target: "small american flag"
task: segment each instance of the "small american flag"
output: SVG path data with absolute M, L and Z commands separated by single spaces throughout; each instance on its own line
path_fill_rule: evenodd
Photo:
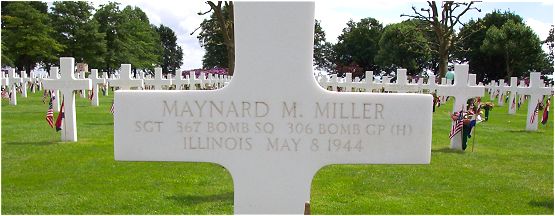
M 516 96 L 514 97 L 513 98 L 511 106 L 511 110 L 512 108 L 514 110 L 516 107 Z
M 2 89 L 1 96 L 2 99 L 10 99 L 10 96 L 7 90 L 8 89 Z
M 92 91 L 88 91 L 90 92 L 89 99 L 90 100 L 92 101 L 94 96 L 94 90 L 90 90 Z
M 114 114 L 114 102 L 112 99 L 112 104 L 110 110 L 111 113 Z
M 47 96 L 48 94 L 48 90 L 44 90 L 43 95 L 42 101 L 44 105 Z
M 536 120 L 536 118 L 538 114 L 539 107 L 541 102 L 539 100 L 535 108 L 534 112 L 530 118 L 530 124 L 534 123 Z
M 52 129 L 54 126 L 53 118 L 54 114 L 53 107 L 52 99 L 51 97 L 49 104 L 49 109 L 47 111 L 46 116 L 46 120 L 47 122 L 50 126 Z
M 461 108 L 461 111 L 456 115 L 458 115 L 456 120 L 451 129 L 449 136 L 450 139 L 452 139 L 454 135 L 458 134 L 457 133 L 462 131 L 463 125 L 463 111 Z

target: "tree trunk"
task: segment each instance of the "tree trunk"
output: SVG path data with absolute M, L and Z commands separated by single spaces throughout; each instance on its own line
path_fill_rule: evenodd
M 447 49 L 441 48 L 440 47 L 439 56 L 439 77 L 441 78 L 445 77 L 446 73 L 448 69 L 448 53 Z
M 511 75 L 512 77 L 512 72 L 510 66 L 509 54 L 507 49 L 505 49 L 505 56 L 506 72 L 506 76 L 505 80 L 510 80 Z

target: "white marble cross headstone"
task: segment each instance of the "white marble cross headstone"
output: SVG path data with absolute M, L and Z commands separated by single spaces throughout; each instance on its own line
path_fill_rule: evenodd
M 172 85 L 172 81 L 173 80 L 164 78 L 162 74 L 162 68 L 158 67 L 154 69 L 155 71 L 155 75 L 153 79 L 148 79 L 144 80 L 145 84 L 146 85 L 155 87 L 154 88 L 154 90 L 162 90 L 164 86 L 168 86 L 168 87 Z
M 61 134 L 62 141 L 70 141 L 77 142 L 77 131 L 75 107 L 75 96 L 74 91 L 81 89 L 91 89 L 91 80 L 87 79 L 76 79 L 74 76 L 75 67 L 74 58 L 70 57 L 61 57 L 60 60 L 61 75 L 59 79 L 43 79 L 44 89 L 60 90 L 62 95 L 56 95 L 56 97 L 63 97 L 64 115 Z
M 194 71 L 190 71 L 189 80 L 189 90 L 197 90 L 197 88 L 196 84 L 198 84 L 202 85 L 201 82 L 197 77 L 196 79 L 196 73 Z M 200 87 L 202 90 L 202 86 Z
M 441 77 L 441 81 L 440 85 L 445 86 L 450 86 L 450 84 L 447 84 L 447 80 L 444 76 L 442 79 Z M 447 101 L 447 97 L 445 96 L 440 96 L 440 102 L 441 104 L 445 104 Z M 437 92 L 437 86 L 436 88 L 436 94 Z
M 0 86 L 4 87 L 9 88 L 9 79 L 7 75 L 2 71 L 0 73 Z
M 130 90 L 135 87 L 139 89 L 143 88 L 144 87 L 144 83 L 142 79 L 135 79 L 131 78 L 132 74 L 131 73 L 131 64 L 121 64 L 120 72 L 120 76 L 119 79 L 117 79 L 113 78 L 109 80 L 109 85 L 115 87 L 119 87 L 121 91 L 122 90 Z
M 79 71 L 79 78 L 81 79 L 88 80 L 88 78 L 86 78 L 86 74 L 85 71 L 81 71 L 80 73 Z M 80 94 L 82 98 L 87 98 L 87 94 L 86 90 L 88 89 L 82 89 L 81 92 L 81 94 Z
M 496 89 L 497 89 L 498 93 L 498 106 L 503 106 L 504 104 L 505 96 L 506 88 L 506 84 L 504 80 L 505 79 L 499 79 L 499 82 Z
M 516 114 L 517 104 L 516 96 L 518 88 L 518 82 L 517 77 L 511 77 L 510 86 L 508 86 L 502 87 L 506 90 L 504 91 L 510 91 L 510 96 L 508 102 L 508 114 Z
M 314 23 L 314 2 L 236 2 L 234 6 L 236 67 L 233 81 L 226 88 L 210 91 L 119 91 L 115 93 L 114 151 L 116 160 L 133 161 L 189 161 L 218 163 L 227 168 L 233 177 L 234 191 L 234 211 L 238 214 L 303 214 L 304 203 L 310 199 L 310 187 L 313 176 L 322 167 L 329 164 L 426 164 L 430 162 L 432 110 L 432 97 L 428 95 L 341 93 L 326 91 L 319 87 L 313 76 L 312 62 Z M 350 128 L 342 131 L 338 127 Z
M 109 94 L 109 77 L 107 72 L 103 72 L 102 74 L 102 78 L 106 81 L 103 87 L 103 88 L 105 91 L 103 92 L 105 97 L 106 96 L 110 95 Z
M 180 90 L 185 89 L 185 86 L 189 84 L 189 79 L 183 78 L 182 73 L 178 71 L 176 72 L 176 76 L 174 80 L 172 80 L 172 83 L 176 86 L 176 90 Z
M 530 74 L 529 87 L 518 87 L 518 93 L 524 95 L 528 95 L 530 96 L 528 104 L 528 110 L 526 122 L 526 130 L 531 131 L 536 131 L 538 126 L 538 121 L 541 121 L 538 118 L 537 113 L 534 112 L 538 103 L 541 102 L 543 95 L 547 95 L 551 94 L 551 88 L 547 87 L 542 87 L 545 85 L 541 82 L 540 78 L 541 74 L 538 72 L 531 72 Z
M 408 71 L 405 69 L 397 69 L 397 79 L 396 83 L 389 83 L 385 84 L 385 90 L 399 93 L 416 92 L 418 91 L 418 86 L 415 84 L 409 84 L 408 82 L 406 72 Z
M 331 91 L 338 91 L 339 83 L 339 79 L 337 75 L 338 74 L 332 74 L 330 79 L 329 82 L 331 87 Z
M 22 97 L 27 98 L 27 90 L 28 82 L 32 81 L 30 80 L 32 79 L 28 77 L 26 71 L 22 71 L 21 70 L 20 75 L 22 82 L 21 87 L 22 93 Z
M 60 102 L 61 97 L 59 93 L 60 91 L 57 89 L 49 89 L 50 93 L 54 95 L 50 95 L 52 98 L 53 108 L 54 112 L 59 112 L 60 110 Z M 50 76 L 51 78 L 60 79 L 59 70 L 59 68 L 57 67 L 51 67 L 50 70 Z M 41 84 L 43 80 L 44 82 L 44 79 L 41 79 Z
M 428 77 L 427 84 L 424 84 L 422 88 L 425 89 L 426 89 L 430 92 L 428 93 L 434 93 L 436 90 L 438 85 L 437 85 L 436 81 L 436 77 L 435 75 L 431 75 Z
M 22 78 L 17 77 L 16 72 L 15 74 L 15 69 L 11 68 L 8 70 L 9 80 L 9 86 L 11 94 L 10 95 L 10 105 L 17 105 L 17 85 L 22 83 Z
M 91 69 L 91 73 L 89 77 L 92 83 L 92 88 L 91 92 L 92 96 L 91 105 L 94 106 L 99 106 L 99 97 L 98 99 L 99 93 L 99 85 L 104 86 L 106 83 L 106 79 L 105 77 L 99 78 L 98 75 L 98 70 L 96 69 Z
M 455 76 L 453 85 L 441 85 L 437 87 L 437 96 L 450 96 L 454 97 L 453 112 L 458 112 L 462 110 L 466 112 L 466 103 L 469 98 L 476 97 L 482 97 L 484 93 L 484 86 L 476 86 L 475 79 L 473 84 L 469 86 L 468 79 L 468 65 L 455 65 Z M 455 149 L 462 150 L 462 133 L 458 132 L 451 140 L 451 149 Z M 454 121 L 451 123 L 454 124 Z
M 380 83 L 376 83 L 374 79 L 374 72 L 372 71 L 366 71 L 365 78 L 364 88 L 366 89 L 366 92 L 371 92 L 374 90 L 380 90 L 383 85 Z

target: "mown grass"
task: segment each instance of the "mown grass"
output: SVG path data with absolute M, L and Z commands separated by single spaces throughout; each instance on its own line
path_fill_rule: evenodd
M 167 162 L 118 162 L 113 159 L 113 120 L 109 110 L 113 93 L 109 97 L 100 96 L 100 107 L 92 107 L 87 99 L 77 97 L 78 143 L 61 143 L 59 134 L 49 127 L 44 119 L 47 105 L 41 102 L 42 93 L 36 93 L 27 98 L 18 98 L 19 106 L 9 106 L 6 100 L 2 100 L 2 163 L 1 214 L 233 214 L 233 188 L 231 176 L 222 166 L 207 163 Z M 332 165 L 321 169 L 313 180 L 311 196 L 311 209 L 314 214 L 553 214 L 553 113 L 547 126 L 540 125 L 538 132 L 524 132 L 526 118 L 526 104 L 514 115 L 507 115 L 507 106 L 494 108 L 489 121 L 478 125 L 475 139 L 469 139 L 470 148 L 465 152 L 449 150 L 449 139 L 451 102 L 437 109 L 434 114 L 433 127 L 432 161 L 430 165 Z M 471 153 L 472 143 L 476 146 Z

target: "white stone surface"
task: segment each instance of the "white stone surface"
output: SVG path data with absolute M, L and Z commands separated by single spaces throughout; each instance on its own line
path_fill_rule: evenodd
M 406 76 L 407 70 L 405 69 L 397 69 L 397 76 L 396 83 L 388 83 L 384 85 L 385 89 L 385 91 L 395 92 L 399 93 L 416 92 L 418 91 L 418 86 L 415 84 L 409 84 L 407 78 L 407 74 Z
M 496 90 L 497 88 L 498 96 L 498 103 L 497 101 L 498 106 L 504 106 L 505 95 L 506 91 L 506 84 L 504 80 L 505 79 L 499 79 L 499 80 Z
M 32 80 L 27 76 L 26 71 L 22 71 L 21 70 L 20 75 L 22 81 L 21 85 L 22 97 L 27 98 L 27 92 L 28 82 Z
M 135 88 L 140 89 L 144 88 L 144 81 L 141 79 L 134 79 L 130 77 L 132 77 L 131 70 L 131 64 L 121 64 L 120 73 L 120 77 L 118 78 L 113 78 L 109 80 L 109 85 L 113 87 L 119 87 L 121 91 L 122 90 L 131 90 L 131 88 Z
M 9 70 L 8 68 L 9 81 L 10 97 L 10 105 L 17 105 L 17 86 L 21 84 L 22 83 L 22 79 L 16 76 L 15 69 L 11 68 Z
M 59 90 L 55 89 L 49 89 L 52 95 L 50 96 L 54 99 L 52 100 L 53 106 L 53 108 L 54 112 L 59 112 L 60 109 L 61 97 L 59 93 Z M 51 67 L 50 70 L 50 74 L 54 75 L 52 77 L 52 78 L 57 77 L 54 79 L 60 79 L 59 68 L 57 67 Z M 41 79 L 41 84 L 43 80 L 44 82 L 44 79 Z
M 87 92 L 86 90 L 88 89 L 82 89 L 80 93 L 80 96 L 83 98 L 87 98 Z M 79 74 L 79 78 L 82 79 L 86 80 L 87 78 L 86 79 L 86 75 L 85 71 L 80 71 Z
M 61 57 L 60 62 L 61 74 L 59 79 L 43 79 L 44 89 L 59 90 L 62 94 L 64 106 L 64 115 L 61 134 L 63 141 L 77 142 L 77 137 L 76 113 L 75 110 L 75 97 L 74 90 L 84 89 L 91 90 L 91 80 L 87 79 L 76 79 L 74 76 L 75 67 L 74 58 L 70 57 Z
M 91 101 L 91 105 L 94 106 L 99 106 L 99 94 L 100 86 L 104 86 L 106 84 L 106 80 L 105 77 L 98 77 L 98 70 L 96 69 L 91 69 L 91 73 L 89 77 L 90 81 L 91 79 L 92 87 L 91 94 L 93 94 L 92 100 Z
M 148 79 L 144 80 L 145 84 L 145 85 L 155 87 L 152 89 L 157 90 L 162 90 L 164 86 L 167 86 L 168 87 L 172 85 L 171 79 L 167 79 L 163 77 L 162 72 L 162 68 L 158 67 L 156 67 L 155 70 L 155 77 L 152 79 Z
M 517 77 L 511 77 L 510 84 L 510 86 L 506 86 L 504 87 L 507 92 L 510 92 L 508 103 L 508 114 L 510 114 L 512 115 L 516 113 L 517 106 L 518 100 L 517 102 L 516 96 L 518 88 L 518 81 Z
M 176 76 L 175 79 L 172 80 L 172 83 L 176 86 L 176 90 L 184 90 L 186 85 L 189 85 L 189 79 L 184 79 L 181 73 L 182 72 L 176 72 Z
M 483 86 L 476 86 L 475 79 L 473 85 L 469 85 L 468 80 L 468 65 L 455 65 L 455 76 L 453 85 L 442 85 L 438 86 L 437 91 L 437 96 L 449 96 L 454 98 L 453 112 L 466 111 L 466 103 L 469 98 L 476 97 L 482 97 L 485 91 Z M 451 149 L 462 150 L 462 133 L 458 132 L 451 140 Z M 454 121 L 451 122 L 454 124 Z
M 518 93 L 524 95 L 530 95 L 528 106 L 528 110 L 526 122 L 526 130 L 531 131 L 536 131 L 538 126 L 539 118 L 538 120 L 538 115 L 534 112 L 538 103 L 541 102 L 543 95 L 551 95 L 551 88 L 547 87 L 543 87 L 544 83 L 540 79 L 541 74 L 538 72 L 530 72 L 529 87 L 518 87 Z M 532 115 L 536 115 L 534 121 L 531 120 Z
M 332 164 L 429 164 L 431 151 L 432 99 L 431 95 L 407 94 L 343 93 L 327 91 L 318 86 L 313 76 L 312 62 L 314 22 L 314 2 L 236 2 L 234 6 L 235 18 L 235 34 L 236 64 L 233 82 L 224 88 L 212 91 L 119 91 L 115 92 L 114 148 L 116 160 L 131 161 L 189 161 L 218 163 L 228 169 L 234 180 L 234 210 L 236 214 L 303 214 L 305 201 L 310 200 L 310 187 L 313 176 L 321 167 Z M 342 132 L 336 131 L 342 127 L 346 129 Z

